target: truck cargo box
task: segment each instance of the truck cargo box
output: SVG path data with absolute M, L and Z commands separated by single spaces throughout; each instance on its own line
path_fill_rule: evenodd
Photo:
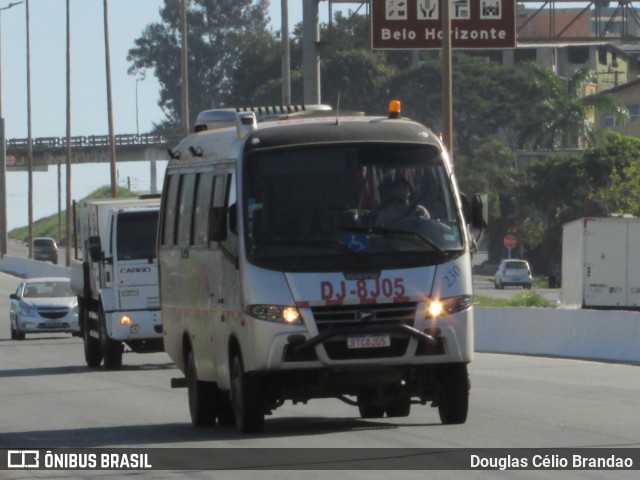
M 640 247 L 640 219 L 623 217 L 598 218 L 585 217 L 563 225 L 562 270 L 561 302 L 564 307 L 573 308 L 632 309 L 640 309 L 640 257 L 637 252 Z

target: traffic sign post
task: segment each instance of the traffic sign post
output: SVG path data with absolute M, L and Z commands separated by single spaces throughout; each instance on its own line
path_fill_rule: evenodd
M 372 49 L 441 49 L 443 41 L 442 0 L 371 0 L 371 39 Z M 515 0 L 449 0 L 449 8 L 451 20 L 451 36 L 452 48 L 465 49 L 504 49 L 516 47 Z
M 511 234 L 508 234 L 504 236 L 503 243 L 505 247 L 508 251 L 508 257 L 510 260 L 511 256 L 511 251 L 516 247 L 517 243 L 517 239 L 515 235 Z

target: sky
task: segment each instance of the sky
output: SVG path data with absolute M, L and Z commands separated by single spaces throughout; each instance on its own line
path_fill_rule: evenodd
M 153 124 L 162 120 L 163 114 L 157 103 L 159 98 L 159 85 L 151 71 L 142 80 L 128 74 L 127 53 L 147 25 L 160 20 L 159 11 L 165 0 L 108 0 L 109 40 L 114 123 L 115 134 L 136 133 L 137 123 L 141 133 L 149 131 Z M 66 0 L 30 0 L 30 30 L 32 137 L 64 137 L 66 133 Z M 71 0 L 71 135 L 108 135 L 104 41 L 103 0 Z M 27 137 L 26 48 L 26 10 L 24 2 L 0 13 L 2 100 L 2 115 L 5 121 L 7 139 Z M 28 224 L 28 199 L 27 174 L 23 172 L 7 172 L 7 213 L 9 230 Z M 55 167 L 46 172 L 34 172 L 34 220 L 56 213 L 58 202 L 58 171 Z M 75 165 L 72 170 L 72 198 L 77 200 L 110 182 L 109 164 Z M 150 164 L 143 162 L 124 162 L 117 165 L 119 183 L 126 184 L 129 180 L 133 189 L 150 191 Z M 289 0 L 289 30 L 302 20 L 302 0 Z M 272 30 L 279 31 L 281 0 L 271 0 L 269 14 Z M 321 23 L 328 20 L 328 2 L 321 2 L 319 9 Z M 161 188 L 166 162 L 157 162 L 158 188 Z M 356 2 L 333 6 L 333 11 L 355 9 L 360 5 Z M 61 172 L 62 202 L 65 206 L 66 177 L 64 167 Z M 0 0 L 1 9 L 21 0 Z M 136 115 L 136 83 L 138 96 Z
M 136 119 L 141 133 L 149 131 L 153 124 L 162 120 L 163 114 L 158 105 L 159 85 L 151 71 L 141 81 L 128 74 L 127 53 L 147 25 L 160 20 L 159 12 L 165 0 L 108 0 L 109 39 L 114 125 L 115 134 L 136 133 Z M 29 0 L 32 137 L 66 137 L 66 0 Z M 71 31 L 71 135 L 108 135 L 104 38 L 103 0 L 70 0 Z M 9 9 L 0 11 L 2 107 L 7 139 L 27 137 L 26 9 L 24 2 Z M 7 216 L 9 230 L 28 224 L 28 178 L 26 172 L 7 172 Z M 56 213 L 58 209 L 58 170 L 50 167 L 48 172 L 34 172 L 34 220 Z M 72 166 L 72 199 L 79 199 L 98 188 L 110 183 L 109 164 Z M 133 189 L 150 190 L 150 165 L 146 162 L 124 162 L 117 165 L 119 184 L 130 182 Z M 302 0 L 289 0 L 290 29 L 302 20 Z M 280 30 L 281 0 L 271 0 L 269 14 L 272 30 Z M 166 162 L 157 162 L 157 188 L 161 188 Z M 64 208 L 66 183 L 64 167 L 61 174 L 62 202 Z M 321 21 L 327 17 L 328 5 L 322 1 L 320 8 Z M 1 9 L 20 0 L 0 0 Z M 138 113 L 136 118 L 136 82 L 138 93 Z

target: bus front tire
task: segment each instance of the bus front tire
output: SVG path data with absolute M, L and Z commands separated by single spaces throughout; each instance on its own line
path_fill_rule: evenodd
M 264 431 L 264 418 L 265 414 L 263 401 L 257 380 L 245 374 L 241 356 L 238 354 L 233 357 L 231 364 L 231 400 L 235 416 L 236 426 L 241 433 L 258 433 Z
M 442 424 L 462 424 L 466 422 L 468 410 L 470 386 L 466 364 L 459 363 L 442 365 L 438 367 L 438 406 L 439 414 Z

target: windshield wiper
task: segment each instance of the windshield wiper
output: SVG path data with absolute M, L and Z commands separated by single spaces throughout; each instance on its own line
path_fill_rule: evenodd
M 445 250 L 432 240 L 425 236 L 415 231 L 395 229 L 391 228 L 374 226 L 370 227 L 358 226 L 346 226 L 341 229 L 350 232 L 374 234 L 389 237 L 410 237 L 428 245 L 439 252 L 444 254 L 448 252 Z
M 264 242 L 263 245 L 283 245 L 306 246 L 318 246 L 340 250 L 353 254 L 360 255 L 360 252 L 354 250 L 344 243 L 338 240 L 330 238 L 314 237 L 280 237 Z

